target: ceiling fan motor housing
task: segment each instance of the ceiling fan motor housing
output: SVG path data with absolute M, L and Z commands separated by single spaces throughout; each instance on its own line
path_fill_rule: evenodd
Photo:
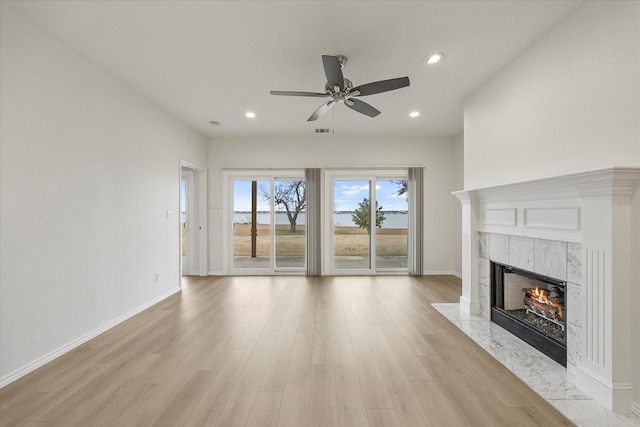
M 348 93 L 353 87 L 353 85 L 352 81 L 346 78 L 344 78 L 344 93 Z M 332 93 L 336 92 L 335 88 L 331 86 L 330 82 L 326 82 L 325 87 L 325 93 L 330 94 L 334 94 Z

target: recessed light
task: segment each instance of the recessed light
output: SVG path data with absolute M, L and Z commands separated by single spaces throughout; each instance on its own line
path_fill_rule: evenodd
M 247 112 L 246 114 L 245 112 L 245 117 L 250 118 L 255 118 L 256 116 L 256 114 L 252 112 Z
M 418 117 L 420 114 L 419 112 L 415 111 L 412 112 L 408 115 L 412 118 Z
M 431 65 L 435 64 L 439 62 L 444 58 L 444 54 L 439 52 L 436 52 L 426 56 L 424 60 L 427 65 Z

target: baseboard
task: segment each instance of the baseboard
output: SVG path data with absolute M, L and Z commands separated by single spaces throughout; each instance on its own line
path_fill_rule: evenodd
M 462 277 L 460 273 L 453 271 L 429 271 L 423 273 L 424 276 L 435 275 L 452 275 L 460 279 L 462 279 Z M 212 276 L 222 276 L 226 275 L 223 271 L 219 270 L 212 270 L 208 271 L 207 275 Z M 264 275 L 264 273 L 258 273 L 258 275 Z M 396 273 L 389 273 L 392 274 L 398 274 Z M 294 273 L 297 274 L 299 273 Z
M 0 379 L 0 388 L 4 387 L 44 365 L 70 351 L 101 334 L 134 316 L 182 290 L 178 288 L 153 299 L 138 307 L 116 318 L 102 326 L 62 346 L 54 350 L 18 369 L 8 374 Z
M 614 412 L 630 412 L 632 405 L 633 388 L 631 383 L 613 383 L 593 372 L 583 366 L 578 366 L 576 371 L 576 387 L 585 394 L 604 406 L 607 409 Z
M 471 302 L 468 298 L 463 295 L 459 299 L 460 309 L 462 312 L 474 315 L 478 315 L 480 314 L 480 310 L 479 303 L 477 302 Z
M 424 277 L 425 276 L 434 275 L 451 275 L 461 278 L 461 276 L 457 273 L 453 271 L 425 271 L 427 272 L 423 272 Z

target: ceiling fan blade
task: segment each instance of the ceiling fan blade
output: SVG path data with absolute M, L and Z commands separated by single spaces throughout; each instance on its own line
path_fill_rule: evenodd
M 409 86 L 410 82 L 408 77 L 402 77 L 398 78 L 374 82 L 355 87 L 350 92 L 359 91 L 359 94 L 354 96 L 365 96 L 380 93 L 397 89 Z
M 352 98 L 345 102 L 345 105 L 353 110 L 368 116 L 371 117 L 375 117 L 381 113 L 381 112 L 376 109 L 367 103 L 357 99 Z
M 322 55 L 323 65 L 326 77 L 328 82 L 332 88 L 336 86 L 340 87 L 340 91 L 344 91 L 344 79 L 339 60 L 336 56 Z
M 322 105 L 309 117 L 307 121 L 314 121 L 316 120 L 330 110 L 333 105 L 336 102 L 332 100 Z
M 273 95 L 295 96 L 312 97 L 327 97 L 331 95 L 329 95 L 325 93 L 307 92 L 285 91 L 270 91 L 270 94 Z

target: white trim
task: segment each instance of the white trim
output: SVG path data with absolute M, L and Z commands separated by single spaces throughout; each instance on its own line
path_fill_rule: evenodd
M 202 171 L 206 171 L 206 168 L 202 167 L 202 166 L 184 159 L 180 159 L 180 166 L 182 167 L 186 167 L 195 170 Z
M 222 268 L 221 275 L 228 275 L 230 268 L 231 260 L 230 260 L 233 249 L 232 239 L 233 237 L 233 217 L 230 215 L 233 210 L 232 192 L 231 188 L 232 180 L 229 174 L 223 171 L 222 182 L 222 242 L 218 242 L 222 244 Z
M 509 202 L 541 200 L 569 199 L 587 195 L 601 195 L 610 194 L 629 195 L 640 178 L 640 167 L 613 167 L 603 169 L 548 178 L 502 185 L 487 188 L 469 189 L 452 193 L 460 199 L 465 194 L 473 193 L 475 199 L 485 202 Z
M 4 387 L 9 384 L 28 374 L 49 362 L 72 350 L 112 328 L 136 315 L 160 302 L 181 291 L 179 287 L 175 289 L 157 297 L 126 313 L 114 319 L 86 334 L 46 354 L 1 378 L 0 379 L 0 388 Z
M 499 208 L 497 209 L 484 209 L 482 217 L 483 224 L 488 225 L 515 226 L 517 225 L 517 217 L 515 208 Z
M 324 248 L 323 257 L 322 275 L 364 275 L 404 274 L 409 269 L 375 269 L 375 241 L 376 231 L 373 227 L 370 234 L 369 261 L 370 268 L 354 269 L 336 269 L 334 263 L 334 226 L 333 222 L 334 208 L 334 188 L 336 180 L 356 180 L 369 182 L 369 197 L 371 206 L 375 206 L 376 202 L 375 195 L 375 184 L 376 180 L 393 179 L 408 179 L 408 168 L 371 169 L 367 168 L 337 168 L 333 169 L 324 169 L 323 187 L 324 219 L 322 223 L 323 246 Z M 370 222 L 374 222 L 376 213 L 375 209 L 370 209 Z
M 457 272 L 451 271 L 425 271 L 427 272 L 423 272 L 423 276 L 440 275 L 451 275 L 455 276 L 459 278 L 462 278 L 461 274 Z
M 208 268 L 208 194 L 208 174 L 207 170 L 197 170 L 198 192 L 198 219 L 199 232 L 198 241 L 199 245 L 198 249 L 199 259 L 198 263 L 200 276 L 206 276 Z
M 305 177 L 305 173 L 304 169 L 298 168 L 294 169 L 222 169 L 223 176 L 232 177 L 236 179 L 257 180 L 254 178 L 290 178 Z
M 468 298 L 464 295 L 462 295 L 459 300 L 460 308 L 462 312 L 474 315 L 480 315 L 480 309 L 479 302 L 473 302 Z
M 523 208 L 523 226 L 526 228 L 541 228 L 561 230 L 580 230 L 580 207 L 563 208 L 553 207 L 538 207 L 534 208 Z
M 208 268 L 208 178 L 207 169 L 199 165 L 180 158 L 179 165 L 179 183 L 181 182 L 183 168 L 187 168 L 194 171 L 194 189 L 193 196 L 194 206 L 192 218 L 193 225 L 198 227 L 196 234 L 195 230 L 190 235 L 195 238 L 196 256 L 191 258 L 191 274 L 197 274 L 201 276 L 206 276 Z M 179 277 L 182 277 L 182 259 L 181 251 L 179 251 Z M 179 184 L 178 192 L 178 206 L 180 206 L 180 188 L 181 184 Z M 181 212 L 178 213 L 178 231 L 180 232 L 180 218 Z
M 196 249 L 197 238 L 195 232 L 195 228 L 197 225 L 197 212 L 195 212 L 196 202 L 196 196 L 195 192 L 196 188 L 196 171 L 192 169 L 181 166 L 181 187 L 180 191 L 182 194 L 182 182 L 186 182 L 185 201 L 186 227 L 185 231 L 186 237 L 186 242 L 182 242 L 182 206 L 180 206 L 179 212 L 181 232 L 180 235 L 180 246 L 186 248 L 186 256 L 182 256 L 182 268 L 180 276 L 185 275 L 191 275 L 195 274 L 195 261 L 199 258 Z
M 595 373 L 581 366 L 577 366 L 576 381 L 577 388 L 583 391 L 588 395 L 611 411 L 616 412 L 622 412 L 629 411 L 631 406 L 633 394 L 633 388 L 631 383 L 613 383 Z

